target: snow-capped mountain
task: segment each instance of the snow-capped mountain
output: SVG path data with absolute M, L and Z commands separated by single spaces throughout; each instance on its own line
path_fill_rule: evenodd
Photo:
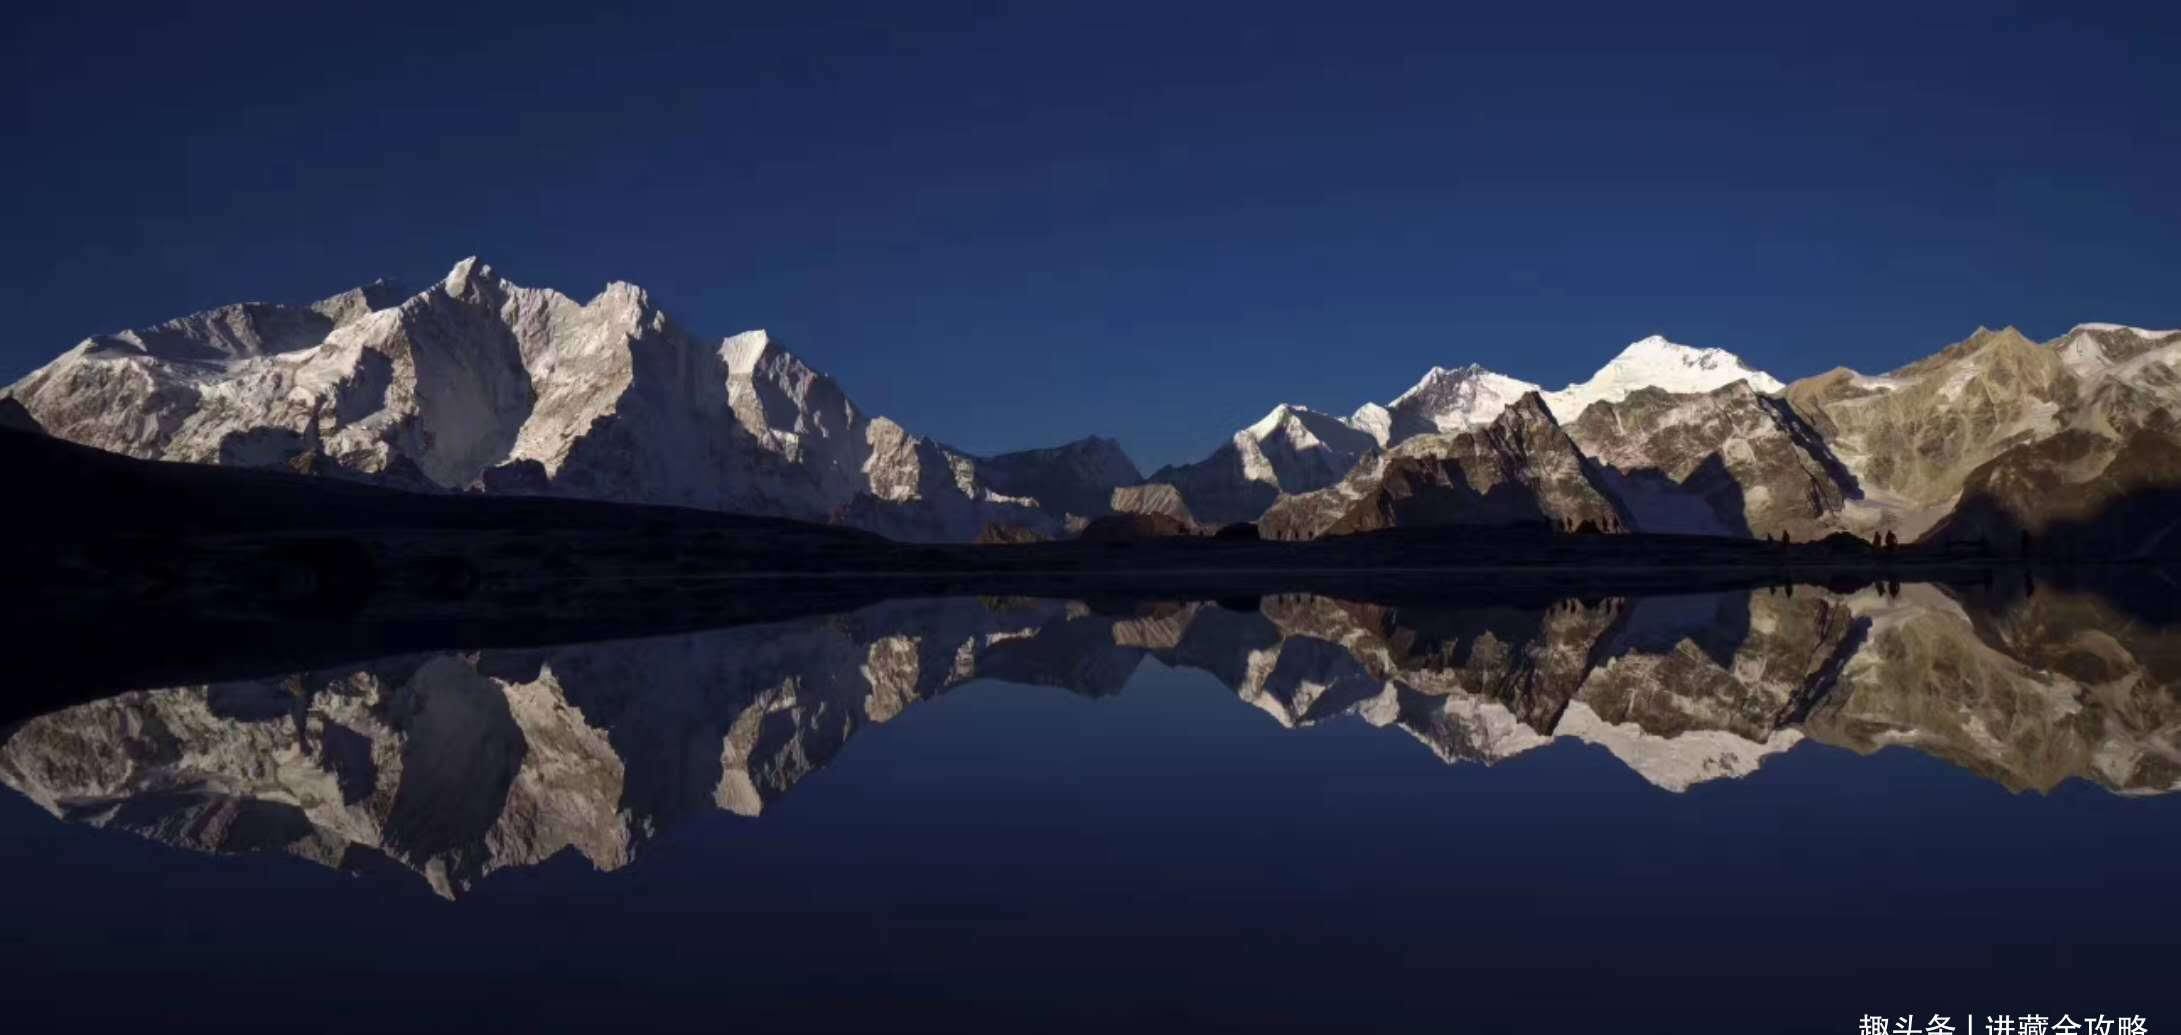
M 1280 404 L 1258 421 L 1239 431 L 1203 461 L 1159 469 L 1147 481 L 1174 487 L 1187 515 L 1210 526 L 1255 519 L 1280 495 L 1313 491 L 1338 482 L 1363 458 L 1377 451 L 1377 439 L 1340 418 L 1293 404 Z M 1152 505 L 1161 512 L 1169 512 L 1165 494 L 1125 493 L 1115 498 L 1117 507 Z
M 1279 498 L 1258 523 L 1268 538 L 1309 538 L 1392 527 L 1434 527 L 1438 525 L 1548 525 L 1567 528 L 1626 529 L 1627 516 L 1594 480 L 1589 465 L 1535 392 L 1528 392 L 1482 427 L 1412 438 L 1359 464 L 1334 486 Z
M 1526 392 L 1541 391 L 1549 408 L 1563 424 L 1574 422 L 1593 401 L 1619 401 L 1634 391 L 1652 387 L 1674 393 L 1703 393 L 1745 379 L 1757 393 L 1777 393 L 1785 385 L 1724 349 L 1683 346 L 1654 335 L 1630 344 L 1590 378 L 1550 392 L 1538 384 L 1497 373 L 1476 364 L 1453 368 L 1433 367 L 1418 383 L 1387 404 L 1365 404 L 1350 417 L 1349 423 L 1370 433 L 1385 447 L 1417 435 L 1466 429 L 1488 423 Z
M 1528 524 L 1568 529 L 1627 530 L 1627 515 L 1595 479 L 1588 463 L 1534 392 L 1521 396 L 1485 426 L 1412 438 L 1355 466 L 1341 481 L 1318 490 L 1282 496 L 1259 520 L 1268 538 L 1301 539 L 1395 527 Z
M 1538 385 L 1473 365 L 1433 368 L 1409 389 L 1385 404 L 1367 403 L 1345 420 L 1290 404 L 1279 407 L 1198 463 L 1162 469 L 1150 481 L 1173 486 L 1173 494 L 1126 492 L 1113 498 L 1116 510 L 1152 510 L 1211 523 L 1255 520 L 1280 500 L 1331 488 L 1370 459 L 1417 438 L 1488 427 L 1525 395 L 1540 392 L 1544 409 L 1561 423 L 1571 422 L 1593 401 L 1618 401 L 1645 387 L 1674 392 L 1705 392 L 1743 380 L 1757 393 L 1777 392 L 1782 384 L 1725 350 L 1691 348 L 1654 336 L 1631 344 L 1591 378 L 1556 392 L 1544 392 Z M 1309 527 L 1314 522 L 1283 520 L 1283 528 Z M 1322 498 L 1297 506 L 1310 511 L 1324 503 Z
M 1418 435 L 1462 430 L 1487 424 L 1525 393 L 1542 390 L 1537 385 L 1493 372 L 1475 364 L 1454 368 L 1433 367 L 1418 383 L 1385 405 L 1370 403 L 1356 410 L 1349 423 L 1372 434 L 1381 446 L 1392 446 Z
M 987 481 L 987 466 L 1010 488 L 1032 487 L 1078 506 L 1104 500 L 1115 487 L 1139 480 L 1134 467 L 1104 440 L 996 458 L 972 457 L 861 411 L 838 385 L 757 330 L 706 346 L 676 324 L 638 286 L 617 282 L 586 304 L 552 290 L 518 286 L 473 257 L 421 292 L 406 297 L 382 282 L 303 307 L 243 303 L 151 327 L 87 340 L 4 391 L 52 435 L 137 457 L 256 466 L 280 465 L 423 488 L 550 494 L 669 504 L 856 524 L 900 538 L 968 540 L 993 523 L 1063 533 L 1072 512 Z
M 1313 513 L 1357 471 L 1370 483 L 1408 443 L 1488 429 L 1532 393 L 1593 466 L 1616 510 L 1638 530 L 1817 536 L 1833 529 L 1916 538 L 1977 497 L 1978 516 L 1950 524 L 1948 534 L 1989 538 L 2093 519 L 2088 512 L 2181 480 L 2181 386 L 2181 332 L 2087 323 L 2041 345 L 2010 329 L 1979 332 L 1929 357 L 1875 377 L 1842 368 L 1786 386 L 1727 351 L 1648 337 L 1630 344 L 1589 378 L 1554 391 L 1476 366 L 1436 367 L 1389 403 L 1364 405 L 1347 418 L 1283 403 L 1194 463 L 1165 467 L 1146 479 L 1110 438 L 994 456 L 970 455 L 861 410 L 839 384 L 758 330 L 704 343 L 671 320 L 640 287 L 616 282 L 588 302 L 514 283 L 472 258 L 414 294 L 380 281 L 306 305 L 242 303 L 84 341 L 0 393 L 0 424 L 142 458 L 290 469 L 425 490 L 557 495 L 686 506 L 845 524 L 908 540 L 1020 539 L 1073 534 L 1109 512 L 1163 514 L 1161 527 L 1203 530 L 1283 511 Z M 1453 485 L 1408 461 L 1393 466 L 1392 499 Z M 2147 545 L 2168 539 L 2157 521 L 2129 534 Z
M 1677 344 L 1655 334 L 1630 344 L 1589 379 L 1546 394 L 1546 402 L 1563 423 L 1575 421 L 1591 403 L 1602 401 L 1616 402 L 1641 389 L 1654 388 L 1673 393 L 1706 393 L 1737 381 L 1747 381 L 1758 394 L 1780 392 L 1786 386 L 1768 374 L 1755 369 L 1730 352 L 1715 348 L 1699 348 Z

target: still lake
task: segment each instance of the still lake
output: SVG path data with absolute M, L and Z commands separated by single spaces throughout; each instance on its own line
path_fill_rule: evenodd
M 1855 1032 L 1862 1015 L 2146 1015 L 2154 1032 L 2181 1019 L 2181 630 L 2158 611 L 2087 590 L 1907 586 L 1562 601 L 1543 607 L 1471 601 L 1390 605 L 1312 596 L 1149 604 L 977 598 L 898 601 L 810 620 L 568 646 L 414 654 L 223 683 L 127 691 L 16 723 L 0 744 L 0 898 L 11 1015 L 85 1030 L 1100 1029 L 1146 1024 L 1241 1028 Z

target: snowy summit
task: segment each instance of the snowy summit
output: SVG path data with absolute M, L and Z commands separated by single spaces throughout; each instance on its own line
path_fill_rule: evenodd
M 1739 381 L 1747 381 L 1753 390 L 1766 394 L 1782 391 L 1786 385 L 1769 375 L 1755 369 L 1732 353 L 1718 348 L 1698 348 L 1675 343 L 1655 334 L 1631 344 L 1589 379 L 1544 395 L 1556 418 L 1564 423 L 1575 420 L 1592 402 L 1622 402 L 1630 393 L 1650 387 L 1680 394 L 1708 392 Z

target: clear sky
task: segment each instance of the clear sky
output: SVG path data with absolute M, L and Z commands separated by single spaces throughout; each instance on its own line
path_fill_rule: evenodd
M 1283 399 L 1339 412 L 1398 393 L 1430 366 L 1475 362 L 1552 386 L 1587 374 L 1626 343 L 1650 333 L 1734 350 L 1786 380 L 1843 364 L 1874 371 L 1900 364 L 1987 325 L 2013 324 L 2042 339 L 2084 320 L 2181 326 L 2181 22 L 2172 5 L 1660 4 L 915 3 L 845 7 L 796 3 L 710 5 L 627 15 L 605 4 L 269 5 L 5 15 L 6 140 L 0 379 L 11 380 L 81 338 L 242 299 L 308 300 L 384 275 L 422 285 L 474 252 L 514 279 L 588 298 L 610 279 L 636 281 L 700 336 L 764 327 L 875 411 L 973 452 L 1040 446 L 1095 432 L 1117 436 L 1145 469 L 1197 456 Z

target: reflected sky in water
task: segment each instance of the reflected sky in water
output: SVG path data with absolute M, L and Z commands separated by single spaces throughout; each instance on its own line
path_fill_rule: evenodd
M 1861 1012 L 2159 1013 L 2181 892 L 2172 878 L 2181 843 L 2181 635 L 2092 593 L 1976 594 L 1914 585 L 1844 594 L 1813 590 L 1561 602 L 1548 608 L 1375 604 L 1315 597 L 1144 605 L 983 599 L 896 602 L 823 619 L 612 643 L 410 656 L 253 681 L 126 693 L 20 723 L 0 745 L 0 905 L 23 933 L 0 966 L 78 1019 L 209 1027 L 551 1027 L 633 1023 L 704 1029 L 1148 1022 L 1424 1026 L 1756 1024 L 1755 1030 L 1850 1031 Z

